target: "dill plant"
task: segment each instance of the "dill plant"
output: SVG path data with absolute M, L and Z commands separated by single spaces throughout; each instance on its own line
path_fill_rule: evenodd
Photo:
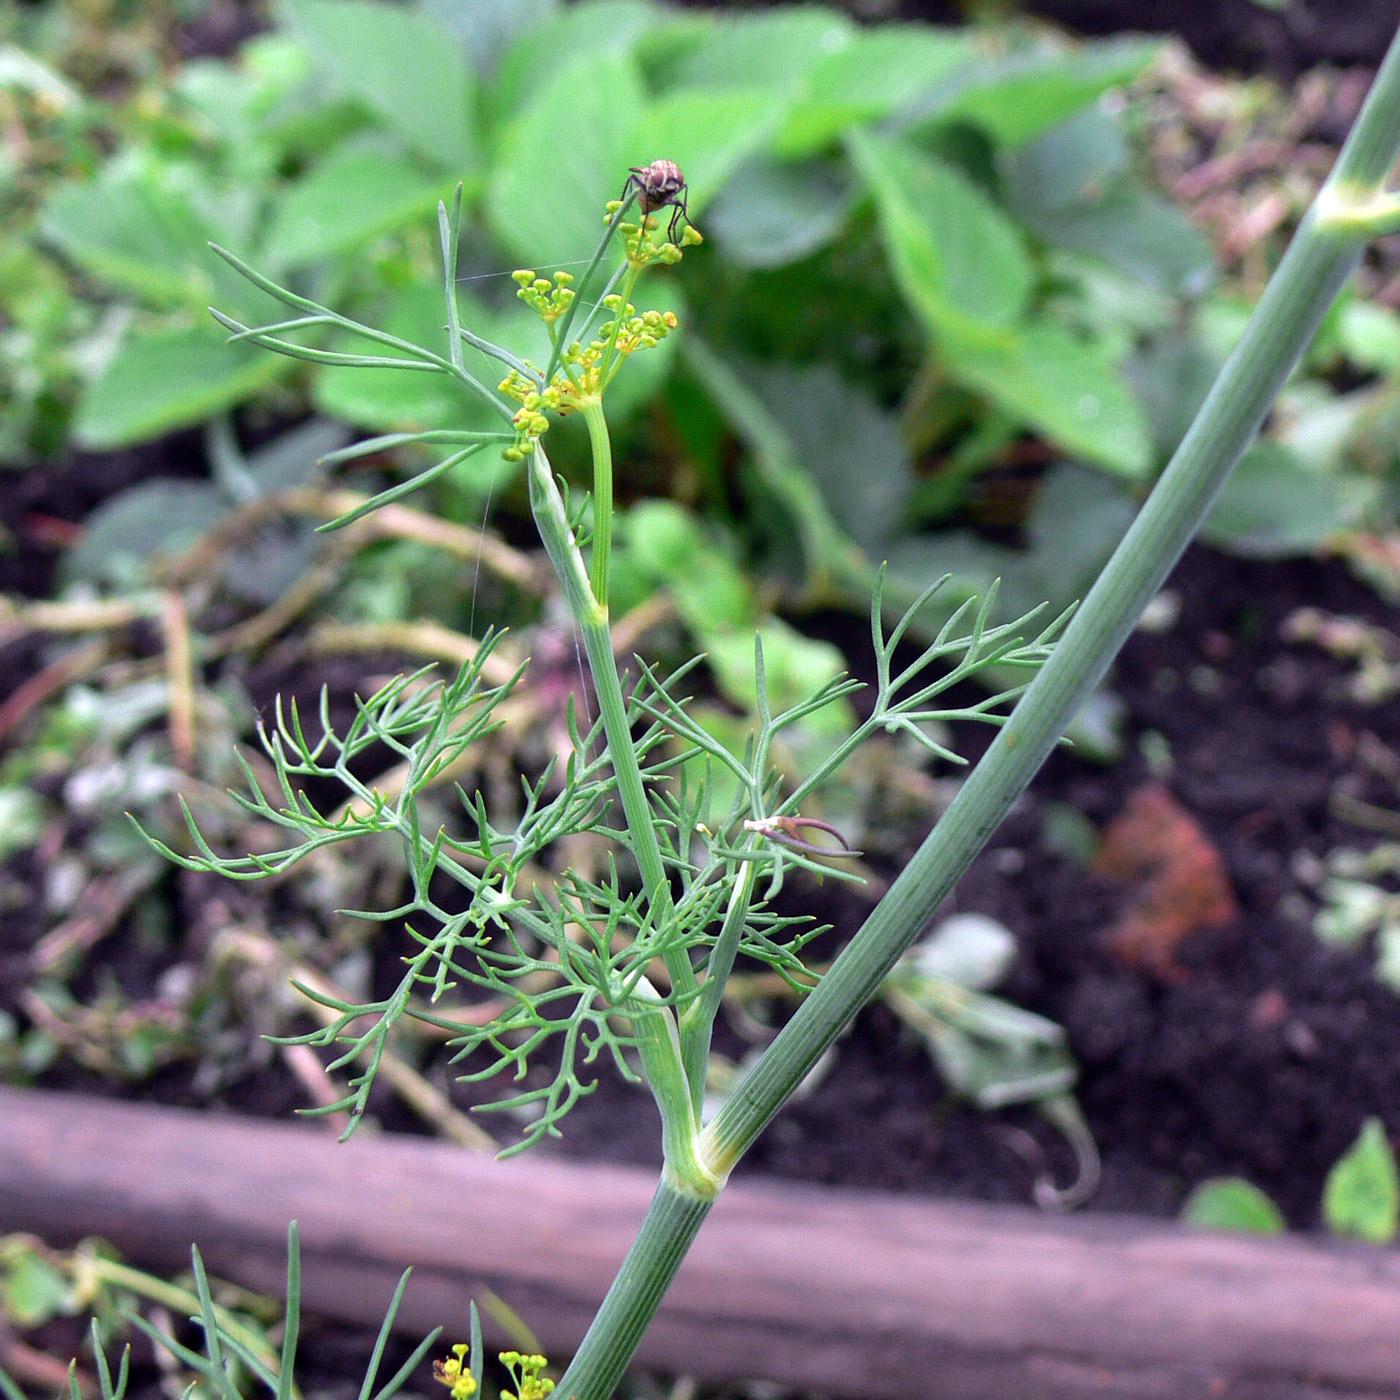
M 357 515 L 401 497 L 480 451 L 495 449 L 524 464 L 534 519 L 585 647 L 600 714 L 586 729 L 570 716 L 570 755 L 526 786 L 522 814 L 498 826 L 478 793 L 460 793 L 460 828 L 426 826 L 419 798 L 455 758 L 490 729 L 515 683 L 488 685 L 481 670 L 495 638 L 453 680 L 425 686 L 426 674 L 395 681 L 364 703 L 344 733 L 281 708 L 263 739 L 280 781 L 280 803 L 267 799 L 248 770 L 247 809 L 291 834 L 279 852 L 230 858 L 216 853 L 189 820 L 191 852 L 166 852 L 186 866 L 248 880 L 283 871 L 319 847 L 376 833 L 403 843 L 413 896 L 401 909 L 363 911 L 365 919 L 406 920 L 418 946 L 391 996 L 366 1004 L 329 1003 L 338 1019 L 304 1041 L 345 1047 L 334 1068 L 371 1052 L 339 1107 L 359 1117 L 392 1025 L 406 1015 L 448 1031 L 459 1058 L 483 1052 L 488 1063 L 468 1076 L 521 1075 L 547 1040 L 562 1043 L 554 1079 L 489 1105 L 539 1107 L 522 1147 L 557 1129 L 599 1056 L 646 1081 L 662 1114 L 664 1167 L 655 1197 L 628 1256 L 557 1391 L 573 1400 L 605 1400 L 614 1388 L 732 1167 L 906 951 L 1042 763 L 1195 532 L 1368 240 L 1400 229 L 1400 199 L 1384 187 L 1400 149 L 1400 44 L 1393 45 L 1341 155 L 1200 413 L 1112 559 L 1070 621 L 991 623 L 992 597 L 963 606 L 909 666 L 896 672 L 892 655 L 930 595 L 923 595 L 886 634 L 879 581 L 870 607 L 878 674 L 869 718 L 800 785 L 784 789 L 768 766 L 780 731 L 857 688 L 843 678 L 780 714 L 768 705 L 761 646 L 756 648 L 757 722 L 742 752 L 728 750 L 688 715 L 684 682 L 695 661 L 666 676 L 639 662 L 625 686 L 614 660 L 607 607 L 613 513 L 606 391 L 627 360 L 674 330 L 674 317 L 636 314 L 629 297 L 648 268 L 677 261 L 698 234 L 664 242 L 645 199 L 635 223 L 625 219 L 640 191 L 609 206 L 606 232 L 582 279 L 519 272 L 520 294 L 549 328 L 550 355 L 542 369 L 461 325 L 454 293 L 460 198 L 440 212 L 448 343 L 441 352 L 399 340 L 278 287 L 224 252 L 229 263 L 296 314 L 256 328 L 219 317 L 236 337 L 322 364 L 398 367 L 446 376 L 497 414 L 498 430 L 384 435 L 334 454 L 339 462 L 408 442 L 450 449 L 437 465 L 365 503 Z M 1001 726 L 992 746 L 873 913 L 816 984 L 711 1122 L 699 1117 L 710 1036 L 727 976 L 742 957 L 796 980 L 811 929 L 775 913 L 772 899 L 790 867 L 843 879 L 839 847 L 823 850 L 801 805 L 875 731 L 900 729 L 945 758 L 928 721 L 973 718 Z M 544 443 L 554 414 L 583 415 L 594 460 L 590 499 L 572 499 L 551 468 Z M 614 854 L 600 880 L 565 871 L 549 891 L 525 879 L 526 866 L 578 831 L 608 839 Z M 1035 673 L 1010 717 L 998 712 L 1004 692 L 969 708 L 946 703 L 948 686 L 995 665 Z M 489 1026 L 455 1025 L 433 1008 L 455 982 L 502 994 L 506 1010 Z M 398 754 L 408 778 L 392 797 L 355 777 L 354 758 L 375 743 Z M 684 759 L 698 755 L 727 774 L 728 806 L 712 811 L 707 784 L 684 781 Z M 329 776 L 357 799 L 333 816 L 318 810 L 300 783 Z M 389 354 L 351 354 L 288 338 L 329 329 L 356 335 Z M 464 344 L 500 361 L 505 377 L 490 387 L 466 369 Z M 431 890 L 444 877 L 466 892 L 466 909 L 446 909 Z M 591 290 L 617 237 L 625 254 L 596 294 Z
M 551 355 L 541 368 L 461 324 L 455 293 L 461 194 L 439 210 L 447 343 L 441 351 L 414 345 L 347 318 L 268 280 L 220 248 L 229 263 L 296 314 L 252 328 L 214 311 L 235 338 L 316 362 L 444 374 L 500 417 L 499 430 L 389 434 L 358 443 L 328 458 L 338 463 L 411 442 L 447 449 L 438 463 L 323 527 L 332 531 L 421 487 L 477 452 L 494 449 L 526 469 L 533 517 L 584 645 L 599 716 L 588 725 L 569 707 L 570 753 L 523 786 L 523 805 L 507 824 L 494 818 L 481 793 L 459 791 L 459 822 L 430 826 L 420 800 L 462 754 L 491 731 L 525 668 L 498 685 L 485 680 L 501 635 L 488 632 L 473 659 L 448 681 L 433 681 L 431 669 L 396 679 L 358 706 L 350 725 L 337 731 L 324 701 L 315 720 L 280 702 L 262 737 L 281 791 L 270 800 L 245 764 L 244 808 L 290 835 L 279 851 L 232 857 L 214 851 L 186 809 L 191 849 L 163 853 L 190 868 L 248 880 L 281 873 L 320 847 L 376 834 L 402 843 L 413 897 L 398 909 L 358 911 L 359 918 L 405 922 L 417 946 L 392 994 L 374 1002 L 344 1004 L 302 987 L 337 1016 L 301 1042 L 342 1048 L 331 1070 L 361 1062 L 343 1099 L 325 1110 L 362 1116 L 391 1029 L 405 1015 L 447 1032 L 464 1079 L 523 1078 L 548 1041 L 558 1059 L 552 1079 L 479 1106 L 487 1110 L 530 1109 L 535 1115 L 513 1153 L 559 1130 L 558 1123 L 592 1083 L 594 1061 L 608 1058 L 626 1078 L 644 1078 L 661 1111 L 667 1178 L 710 1200 L 723 1182 L 700 1153 L 701 1108 L 713 1026 L 728 975 L 741 959 L 762 963 L 799 988 L 814 981 L 800 954 L 820 926 L 776 913 L 772 903 L 790 867 L 843 879 L 844 844 L 824 844 L 802 805 L 875 733 L 902 732 L 941 758 L 957 758 L 932 737 L 937 722 L 961 717 L 995 722 L 1008 690 L 963 707 L 944 704 L 943 692 L 989 667 L 1028 671 L 1043 661 L 1058 624 L 991 623 L 994 594 L 964 603 L 910 664 L 896 667 L 893 654 L 936 584 L 886 633 L 878 583 L 871 606 L 877 676 L 869 716 L 796 786 L 783 787 L 769 757 L 781 732 L 862 687 L 838 677 L 794 707 L 775 713 L 769 704 L 761 643 L 756 644 L 757 723 L 742 752 L 729 750 L 688 713 L 684 684 L 700 657 L 666 676 L 640 660 L 625 678 L 616 664 L 607 608 L 614 509 L 606 393 L 631 356 L 653 348 L 678 325 L 672 312 L 637 312 L 630 298 L 648 269 L 675 263 L 701 236 L 688 224 L 675 242 L 662 238 L 656 213 L 626 217 L 639 192 L 608 205 L 605 235 L 578 286 L 568 273 L 515 272 L 519 295 L 547 328 Z M 555 416 L 581 414 L 588 429 L 594 475 L 589 499 L 571 498 L 549 463 L 544 439 Z M 612 853 L 603 879 L 563 870 L 548 890 L 530 876 L 565 839 L 585 833 L 606 841 Z M 503 1010 L 485 1026 L 456 1022 L 434 1009 L 445 991 L 461 983 L 502 998 Z M 391 796 L 356 775 L 357 759 L 373 747 L 388 748 L 406 776 Z M 306 332 L 353 334 L 392 354 L 351 353 L 307 343 Z M 325 812 L 307 794 L 307 780 L 331 778 L 354 800 Z M 464 344 L 500 362 L 504 378 L 491 387 L 466 367 Z M 716 810 L 710 783 L 686 779 L 697 756 L 724 774 L 725 809 Z M 451 908 L 433 888 L 444 876 L 466 896 Z M 602 264 L 618 242 L 623 255 L 605 280 Z

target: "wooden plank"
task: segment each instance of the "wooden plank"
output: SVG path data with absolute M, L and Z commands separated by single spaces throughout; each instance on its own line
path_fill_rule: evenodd
M 754 1376 L 848 1397 L 956 1400 L 1218 1400 L 1400 1397 L 1400 1254 L 1306 1238 L 1263 1239 L 1193 1231 L 1167 1223 L 1106 1216 L 1052 1217 L 1028 1211 L 740 1179 L 729 1186 L 700 1235 L 640 1352 L 641 1364 L 719 1382 Z M 428 1140 L 361 1135 L 342 1146 L 303 1126 L 0 1088 L 0 1230 L 31 1230 L 58 1244 L 99 1233 L 146 1267 L 182 1266 L 196 1241 L 214 1272 L 268 1292 L 281 1287 L 287 1221 L 301 1221 L 307 1308 L 335 1320 L 375 1325 L 403 1267 L 416 1269 L 400 1320 L 411 1331 L 446 1323 L 449 1338 L 465 1337 L 467 1299 L 485 1287 L 501 1295 L 561 1358 L 578 1342 L 645 1209 L 654 1181 L 636 1170 L 527 1157 L 500 1163 Z

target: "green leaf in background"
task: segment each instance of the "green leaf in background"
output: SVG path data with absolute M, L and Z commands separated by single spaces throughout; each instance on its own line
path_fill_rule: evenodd
M 1102 349 L 1079 339 L 1058 324 L 1045 322 L 1029 324 L 1002 344 L 978 343 L 948 346 L 948 372 L 976 389 L 1060 446 L 1119 475 L 1137 479 L 1146 473 L 1152 462 L 1150 435 L 1144 412 Z
M 868 552 L 877 552 L 897 532 L 913 479 L 908 450 L 895 415 L 881 408 L 868 394 L 846 382 L 830 367 L 755 366 L 748 375 L 776 420 L 783 426 L 793 447 L 835 517 L 842 521 L 850 535 Z
M 305 46 L 288 33 L 274 32 L 254 36 L 242 44 L 235 63 L 210 58 L 188 61 L 172 75 L 172 92 L 183 118 L 197 117 L 200 142 L 231 186 L 245 192 L 268 188 L 287 159 L 318 148 L 314 142 L 298 149 L 298 135 L 327 117 L 327 95 L 311 79 L 315 64 Z M 221 225 L 222 242 L 228 243 L 233 230 Z
M 287 186 L 278 201 L 260 256 L 265 265 L 280 270 L 299 267 L 352 250 L 370 239 L 412 223 L 435 208 L 437 200 L 449 193 L 449 183 L 442 175 L 428 176 L 401 157 L 377 148 L 350 148 L 338 149 L 306 175 Z
M 849 184 L 842 165 L 834 161 L 785 162 L 758 155 L 742 164 L 731 176 L 707 211 L 704 234 L 715 241 L 727 259 L 742 267 L 763 268 L 779 267 L 806 257 L 834 239 L 845 223 L 850 207 Z
M 283 23 L 307 44 L 330 80 L 365 104 L 415 153 L 441 165 L 459 179 L 475 170 L 479 156 L 479 137 L 475 113 L 476 81 L 465 54 L 449 30 L 432 13 L 402 5 L 376 3 L 372 0 L 283 0 L 278 12 Z
M 832 10 L 813 7 L 780 8 L 758 13 L 709 15 L 712 27 L 666 62 L 652 69 L 659 89 L 690 86 L 713 90 L 738 88 L 780 95 L 790 100 L 806 92 L 820 61 L 844 50 L 855 42 L 856 28 L 847 17 Z
M 515 127 L 507 135 L 488 186 L 487 213 L 497 238 L 526 266 L 542 269 L 589 258 L 603 235 L 606 202 L 620 196 L 629 162 L 627 158 L 636 122 L 647 103 L 635 62 L 626 57 L 597 52 L 552 69 Z
M 910 599 L 947 572 L 954 578 L 920 618 L 936 627 L 946 613 L 967 597 L 984 594 L 994 580 L 1001 579 L 997 616 L 1007 620 L 1045 602 L 1054 613 L 1083 596 L 1128 528 L 1136 509 L 1134 501 L 1113 477 L 1076 463 L 1059 463 L 1045 472 L 1026 526 L 1030 548 L 1018 550 L 990 543 L 964 530 L 909 536 L 889 548 L 890 584 Z
M 713 537 L 711 532 L 683 507 L 672 501 L 641 501 L 626 513 L 622 530 L 628 564 L 640 574 L 650 590 L 661 584 L 670 587 L 678 612 L 702 643 L 717 634 L 745 632 L 753 626 L 755 607 L 753 592 L 745 575 Z
M 810 69 L 807 94 L 792 108 L 776 141 L 774 150 L 786 157 L 805 155 L 833 146 L 849 126 L 877 121 L 940 83 L 977 53 L 974 42 L 968 32 L 917 25 L 890 24 L 860 29 L 843 47 L 819 57 Z
M 79 402 L 73 425 L 74 438 L 86 448 L 109 449 L 153 438 L 176 429 L 193 425 L 266 389 L 289 370 L 288 362 L 246 343 L 226 344 L 225 332 L 212 323 L 207 326 L 139 328 L 124 340 L 99 377 L 87 387 Z
M 45 801 L 30 787 L 16 784 L 0 786 L 0 860 L 9 860 L 14 854 L 37 845 L 43 836 L 46 824 Z
M 1358 1238 L 1376 1244 L 1387 1243 L 1394 1238 L 1400 1216 L 1400 1183 L 1395 1159 L 1382 1124 L 1378 1118 L 1368 1117 L 1354 1144 L 1329 1172 L 1324 1188 L 1323 1213 L 1328 1228 L 1335 1234 Z
M 900 289 L 937 338 L 954 332 L 964 340 L 1005 340 L 996 334 L 1013 324 L 1025 310 L 1031 289 L 1031 269 L 1020 232 L 967 177 L 950 165 L 902 144 L 855 129 L 847 139 L 857 168 L 876 201 L 882 236 Z
M 1400 374 L 1400 317 L 1392 308 L 1372 302 L 1349 300 L 1342 306 L 1338 322 L 1338 337 L 1341 348 L 1351 363 L 1357 367 L 1392 376 Z
M 1142 186 L 1128 171 L 1128 149 L 1117 122 L 1098 107 L 1091 106 L 1013 152 L 1005 167 L 1007 205 L 1045 241 L 1102 258 L 1123 272 L 1171 295 L 1199 297 L 1209 286 L 1214 276 L 1213 252 L 1207 239 L 1179 210 Z
M 1110 91 L 1136 79 L 1161 51 L 1159 41 L 1124 38 L 1063 50 L 1045 43 L 1028 51 L 982 61 L 964 68 L 932 94 L 909 105 L 900 121 L 901 130 L 916 132 L 952 122 L 967 122 L 981 127 L 999 144 L 1010 149 L 1034 138 Z
M 215 297 L 219 262 L 207 248 L 216 231 L 198 212 L 174 178 L 174 172 L 155 163 L 119 157 L 109 162 L 91 183 L 60 185 L 45 207 L 40 220 L 41 232 L 81 268 L 100 281 L 133 293 L 157 307 L 205 308 Z
M 1124 371 L 1148 417 L 1155 449 L 1160 460 L 1167 460 L 1179 445 L 1219 372 L 1221 361 L 1195 335 L 1186 330 L 1173 329 L 1145 341 L 1127 360 Z
M 1040 575 L 1038 598 L 1054 598 L 1058 589 L 1068 587 L 1081 596 L 1095 579 L 1130 526 L 1137 510 L 1137 503 L 1118 481 L 1076 463 L 1059 463 L 1048 470 L 1043 477 L 1025 527 L 1030 546 L 1029 553 Z
M 80 582 L 121 591 L 150 587 L 157 563 L 184 550 L 228 513 L 233 502 L 212 482 L 151 479 L 108 499 L 95 509 L 85 523 L 85 534 L 63 558 L 62 577 L 66 583 Z
M 1030 217 L 1082 205 L 1105 187 L 1107 182 L 1129 170 L 1130 154 L 1120 122 L 1098 105 L 1084 108 L 1008 154 L 1002 165 L 1007 204 L 1017 213 Z
M 832 643 L 808 638 L 780 618 L 769 616 L 757 626 L 762 643 L 768 696 L 774 715 L 800 703 L 845 672 L 844 656 Z M 707 661 L 725 698 L 751 712 L 757 705 L 754 634 L 751 627 L 710 636 L 706 644 Z M 850 713 L 848 705 L 841 703 L 829 706 L 808 718 L 825 732 L 849 729 Z
M 687 90 L 666 95 L 642 113 L 625 146 L 621 169 L 646 165 L 658 158 L 674 160 L 681 168 L 688 183 L 687 208 L 696 218 L 733 170 L 768 139 L 781 113 L 782 100 L 758 91 L 730 91 L 718 98 L 714 92 Z
M 539 24 L 523 31 L 505 52 L 485 97 L 491 122 L 505 128 L 524 111 L 539 88 L 541 75 L 550 71 L 562 54 L 571 63 L 586 55 L 619 58 L 630 57 L 641 38 L 663 24 L 668 31 L 677 28 L 677 18 L 645 0 L 585 0 L 557 7 Z
M 561 9 L 562 0 L 422 0 L 422 7 L 434 15 L 470 56 L 477 72 L 483 76 L 492 74 L 514 42 L 523 34 L 539 28 Z
M 1160 197 L 1132 186 L 1120 186 L 1104 196 L 1080 207 L 1062 210 L 1030 224 L 1045 240 L 1099 257 L 1153 287 L 1176 296 L 1197 297 L 1207 291 L 1214 278 L 1214 258 L 1208 239 L 1182 212 Z
M 1205 541 L 1238 554 L 1270 558 L 1310 553 L 1347 522 L 1346 500 L 1338 478 L 1307 469 L 1293 452 L 1281 444 L 1264 439 L 1249 449 L 1230 474 L 1201 533 Z
M 71 1314 L 77 1307 L 74 1287 L 49 1261 L 31 1239 L 15 1234 L 4 1241 L 4 1249 L 0 1256 L 0 1315 L 21 1328 L 27 1329 L 41 1325 L 60 1315 Z
M 736 368 L 714 353 L 698 336 L 691 334 L 682 341 L 682 354 L 685 365 L 752 456 L 753 509 L 761 513 L 767 506 L 776 507 L 773 533 L 775 551 L 786 560 L 780 567 L 803 572 L 809 586 L 819 591 L 835 582 L 868 577 L 868 565 L 858 558 L 855 546 L 812 485 L 786 430 Z
M 1195 1187 L 1182 1208 L 1181 1219 L 1188 1224 L 1208 1229 L 1227 1230 L 1278 1236 L 1286 1231 L 1286 1223 L 1277 1205 L 1261 1190 L 1243 1178 L 1226 1177 L 1205 1181 Z

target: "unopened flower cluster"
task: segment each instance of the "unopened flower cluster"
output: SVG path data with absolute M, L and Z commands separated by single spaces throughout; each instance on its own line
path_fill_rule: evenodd
M 522 1354 L 516 1351 L 499 1352 L 499 1359 L 509 1372 L 516 1387 L 514 1392 L 503 1389 L 501 1393 L 502 1400 L 547 1400 L 555 1388 L 555 1381 L 541 1375 L 548 1363 L 545 1357 L 539 1354 Z
M 587 347 L 575 342 L 562 355 L 563 366 L 550 384 L 544 387 L 514 368 L 498 386 L 501 392 L 522 405 L 513 417 L 518 439 L 502 453 L 508 460 L 520 460 L 532 450 L 534 441 L 549 428 L 548 412 L 567 414 L 598 400 L 624 360 L 635 351 L 655 347 L 679 324 L 675 313 L 648 310 L 639 314 L 634 306 L 615 294 L 603 299 L 614 318 L 599 325 L 597 336 Z M 561 298 L 573 298 L 567 283 L 556 286 L 526 270 L 513 275 L 521 285 L 520 295 L 551 325 L 562 313 Z M 556 281 L 568 274 L 556 274 Z
M 451 1400 L 470 1400 L 477 1390 L 478 1385 L 469 1368 L 468 1353 L 469 1349 L 466 1344 L 457 1344 L 452 1347 L 452 1356 L 446 1360 L 435 1360 L 433 1364 L 433 1375 L 435 1380 L 449 1388 Z
M 624 222 L 619 227 L 623 236 L 627 259 L 637 269 L 656 263 L 668 265 L 681 261 L 683 248 L 700 244 L 704 238 L 689 222 L 681 232 L 679 243 L 658 241 L 655 235 L 662 221 L 654 214 L 649 214 L 637 223 Z M 610 201 L 606 207 L 605 219 L 610 220 L 621 206 L 621 201 Z
M 637 350 L 655 347 L 678 323 L 675 313 L 650 310 L 640 313 L 617 293 L 604 298 L 603 305 L 614 317 L 598 326 L 597 337 L 587 347 L 575 341 L 561 354 L 562 366 L 548 385 L 516 368 L 498 385 L 500 392 L 521 405 L 513 418 L 517 439 L 502 452 L 508 460 L 520 461 L 532 451 L 534 443 L 549 427 L 548 413 L 568 414 L 598 400 L 626 358 Z M 670 265 L 682 259 L 682 249 L 703 242 L 701 235 L 687 224 L 678 243 L 659 240 L 660 219 L 649 214 L 638 222 L 620 224 L 628 262 L 635 272 L 655 263 Z M 527 268 L 512 274 L 519 287 L 518 295 L 551 329 L 567 313 L 575 298 L 572 275 L 561 270 L 548 279 Z M 606 217 L 610 220 L 621 206 L 617 200 L 608 204 Z M 525 360 L 525 370 L 536 371 L 536 367 Z
M 516 1391 L 501 1389 L 501 1400 L 547 1400 L 555 1388 L 555 1382 L 542 1374 L 548 1364 L 547 1359 L 541 1354 L 525 1354 L 512 1350 L 499 1353 L 499 1360 L 509 1373 Z M 469 1348 L 465 1343 L 452 1346 L 452 1356 L 445 1360 L 435 1360 L 433 1364 L 433 1378 L 449 1389 L 452 1400 L 470 1400 L 478 1390 L 478 1384 L 470 1369 Z

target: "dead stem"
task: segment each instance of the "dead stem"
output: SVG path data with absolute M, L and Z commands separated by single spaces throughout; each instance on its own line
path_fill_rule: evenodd
M 39 705 L 74 682 L 98 669 L 110 656 L 110 644 L 105 640 L 95 640 L 74 648 L 17 687 L 0 706 L 0 739 L 5 738 Z
M 472 663 L 479 650 L 479 643 L 473 638 L 454 631 L 431 619 L 410 622 L 322 622 L 313 627 L 306 648 L 312 654 L 343 654 L 356 652 L 393 651 L 446 662 L 458 667 Z M 513 660 L 497 652 L 487 658 L 482 668 L 485 679 L 493 686 L 508 684 L 518 668 Z
M 540 574 L 531 558 L 486 533 L 434 517 L 403 505 L 389 504 L 356 524 L 351 531 L 361 543 L 384 538 L 413 540 L 475 562 L 513 584 L 530 590 L 539 586 Z M 262 524 L 289 515 L 328 520 L 350 513 L 369 499 L 362 494 L 342 489 L 296 488 L 250 502 L 219 523 L 182 556 L 168 565 L 167 580 L 178 585 L 205 574 L 228 549 Z
M 46 976 L 62 975 L 72 970 L 77 957 L 89 951 L 115 928 L 135 900 L 152 886 L 164 872 L 163 867 L 151 861 L 143 864 L 131 864 L 110 875 L 91 881 L 78 900 L 78 911 L 52 929 L 33 946 L 31 957 L 35 971 Z
M 168 729 L 174 762 L 184 772 L 193 772 L 195 756 L 196 679 L 189 621 L 183 596 L 175 589 L 167 589 L 163 596 L 161 619 L 165 650 L 165 665 L 168 687 Z

